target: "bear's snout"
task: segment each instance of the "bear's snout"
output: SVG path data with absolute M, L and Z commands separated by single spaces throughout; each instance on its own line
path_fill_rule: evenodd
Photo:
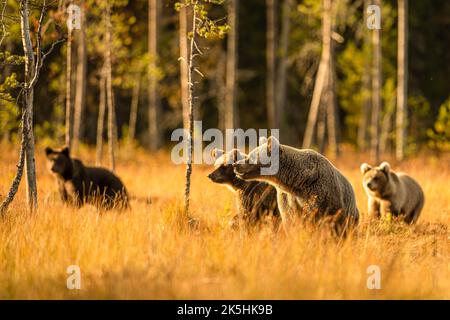
M 222 180 L 219 174 L 215 171 L 211 173 L 207 176 L 212 182 L 214 182 L 218 183 Z
M 367 185 L 369 189 L 373 191 L 376 190 L 376 183 L 375 183 L 371 181 L 371 183 L 370 181 Z

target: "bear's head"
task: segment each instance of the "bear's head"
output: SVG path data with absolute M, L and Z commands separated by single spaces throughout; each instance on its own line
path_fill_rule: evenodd
M 233 168 L 233 164 L 240 160 L 244 159 L 246 155 L 242 153 L 237 149 L 234 149 L 227 153 L 224 152 L 224 150 L 217 149 L 213 149 L 211 153 L 212 156 L 215 160 L 214 167 L 214 171 L 209 174 L 208 177 L 212 182 L 222 184 L 232 185 L 236 178 Z
M 264 176 L 268 176 L 276 174 L 279 168 L 279 157 L 281 153 L 280 144 L 277 138 L 272 136 L 267 139 L 265 137 L 261 137 L 259 143 L 260 145 L 249 153 L 245 158 L 239 161 L 234 164 L 234 171 L 238 177 L 247 180 L 258 180 Z
M 371 192 L 378 193 L 382 193 L 386 188 L 389 182 L 390 165 L 386 162 L 382 162 L 378 167 L 373 167 L 367 164 L 368 163 L 363 163 L 360 168 L 363 175 L 363 186 Z
M 70 151 L 68 147 L 65 147 L 59 150 L 55 150 L 49 147 L 46 147 L 45 151 L 48 161 L 48 166 L 51 172 L 67 180 L 71 178 L 72 172 L 72 161 L 70 157 Z

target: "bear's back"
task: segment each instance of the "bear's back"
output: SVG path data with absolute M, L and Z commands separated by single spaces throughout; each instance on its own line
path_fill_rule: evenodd
M 114 191 L 117 192 L 124 188 L 123 184 L 119 177 L 117 177 L 114 173 L 107 169 L 100 167 L 85 167 L 85 172 L 86 180 L 90 183 L 92 183 L 100 187 L 109 188 Z
M 401 172 L 397 173 L 396 174 L 399 183 L 401 186 L 402 190 L 395 190 L 398 192 L 402 192 L 407 200 L 404 201 L 419 202 L 423 202 L 424 198 L 424 194 L 422 189 L 418 182 L 410 176 L 408 174 Z M 395 174 L 395 173 L 391 171 L 391 174 Z
M 324 156 L 314 150 L 306 149 L 297 149 L 292 147 L 281 145 L 281 153 L 286 155 L 284 157 L 284 163 L 280 163 L 280 167 L 284 167 L 284 179 L 294 186 L 293 190 L 299 195 L 316 196 L 320 203 L 318 204 L 321 209 L 327 211 L 327 209 L 335 212 L 335 210 L 344 209 L 344 215 L 351 216 L 357 220 L 359 216 L 359 212 L 356 206 L 355 194 L 352 186 L 346 177 Z M 308 179 L 302 181 L 307 175 Z

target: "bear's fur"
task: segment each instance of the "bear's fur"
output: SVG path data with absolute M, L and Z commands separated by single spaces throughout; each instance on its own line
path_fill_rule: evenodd
M 267 222 L 272 223 L 276 227 L 280 221 L 280 216 L 277 204 L 277 196 L 275 188 L 268 184 L 263 182 L 253 181 L 246 181 L 237 177 L 233 169 L 233 164 L 237 161 L 244 159 L 245 155 L 236 149 L 226 153 L 222 150 L 214 149 L 211 154 L 215 160 L 215 170 L 209 174 L 208 178 L 213 182 L 226 185 L 235 193 L 238 210 L 238 214 L 232 220 L 232 226 L 236 226 L 239 220 L 242 220 L 246 226 L 254 226 L 262 222 Z
M 54 150 L 48 146 L 45 150 L 51 172 L 57 178 L 60 196 L 63 202 L 79 207 L 87 203 L 93 204 L 103 209 L 110 209 L 114 208 L 123 209 L 129 207 L 128 196 L 125 186 L 115 174 L 105 168 L 84 166 L 80 160 L 71 158 L 69 148 L 66 147 L 60 150 Z
M 250 152 L 246 159 L 238 161 L 234 166 L 236 175 L 245 180 L 254 180 L 266 182 L 274 186 L 277 190 L 277 197 L 281 215 L 284 224 L 293 217 L 297 215 L 303 218 L 311 218 L 312 222 L 325 221 L 332 221 L 337 234 L 343 234 L 350 227 L 356 224 L 359 219 L 359 213 L 356 204 L 354 190 L 346 178 L 322 155 L 312 150 L 298 149 L 280 144 L 276 138 L 272 137 Z M 269 155 L 272 166 L 274 161 L 278 161 L 278 170 L 268 175 L 263 175 L 261 169 L 269 165 L 262 160 L 262 155 Z
M 389 163 L 384 162 L 377 167 L 372 167 L 366 163 L 361 165 L 361 171 L 363 175 L 363 186 L 369 199 L 368 202 L 368 211 L 369 215 L 377 217 L 390 213 L 394 216 L 403 218 L 406 223 L 410 224 L 416 222 L 424 205 L 424 194 L 419 184 L 413 179 L 404 173 L 397 173 L 391 170 Z

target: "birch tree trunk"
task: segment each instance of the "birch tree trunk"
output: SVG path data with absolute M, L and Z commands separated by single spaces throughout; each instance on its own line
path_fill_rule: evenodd
M 38 80 L 41 67 L 46 56 L 50 54 L 56 43 L 64 41 L 61 39 L 52 44 L 50 50 L 43 54 L 41 46 L 42 30 L 42 25 L 48 8 L 45 0 L 43 4 L 38 22 L 35 42 L 36 44 L 36 55 L 34 52 L 33 45 L 31 40 L 29 18 L 29 4 L 28 0 L 20 0 L 20 7 L 21 38 L 24 52 L 25 70 L 24 74 L 23 95 L 24 105 L 22 109 L 22 135 L 20 152 L 16 175 L 13 181 L 7 196 L 0 205 L 0 215 L 5 213 L 18 190 L 23 172 L 24 166 L 26 173 L 26 190 L 28 207 L 30 212 L 35 212 L 38 208 L 38 204 L 36 174 L 34 151 L 35 144 L 33 130 L 33 109 L 34 87 Z
M 86 24 L 84 2 L 83 0 L 80 4 L 81 10 L 80 15 L 81 13 L 80 21 L 81 19 L 81 28 L 78 32 L 77 51 L 77 59 L 76 82 L 75 99 L 74 108 L 73 149 L 77 151 L 82 134 L 83 123 L 82 118 L 85 107 L 86 86 L 87 70 L 87 61 L 86 38 Z
M 237 95 L 237 84 L 238 54 L 238 35 L 239 37 L 238 25 L 239 0 L 229 0 L 228 5 L 228 24 L 230 27 L 227 38 L 227 48 L 226 71 L 226 83 L 225 106 L 225 129 L 234 129 L 237 125 L 237 107 L 236 103 Z
M 398 71 L 397 80 L 397 102 L 396 125 L 396 157 L 399 161 L 404 159 L 404 155 L 407 137 L 406 136 L 406 121 L 408 112 L 407 107 L 407 90 L 408 68 L 408 0 L 398 0 L 398 54 L 397 73 Z
M 324 153 L 325 149 L 326 132 L 327 110 L 327 104 L 323 103 L 321 103 L 319 107 L 319 111 L 317 125 L 317 131 L 316 135 L 317 147 L 320 153 Z M 328 94 L 326 93 L 323 100 L 326 102 L 328 99 Z
M 156 151 L 160 146 L 160 103 L 157 89 L 157 80 L 154 75 L 150 75 L 149 80 L 149 133 L 150 151 Z M 148 37 L 148 48 L 151 61 L 150 64 L 150 70 L 152 71 L 156 69 L 156 63 L 158 56 L 158 33 L 160 10 L 159 0 L 148 0 L 148 26 L 149 30 Z
M 115 169 L 115 155 L 116 141 L 115 136 L 117 131 L 117 127 L 115 113 L 113 92 L 112 83 L 112 74 L 111 55 L 112 35 L 111 14 L 111 10 L 109 2 L 106 7 L 106 50 L 105 64 L 106 78 L 106 99 L 108 110 L 108 150 L 110 162 L 110 167 L 113 172 Z
M 282 9 L 282 22 L 281 33 L 280 46 L 279 63 L 277 75 L 276 90 L 276 100 L 277 112 L 279 116 L 278 118 L 280 129 L 283 129 L 285 122 L 286 97 L 287 93 L 286 91 L 287 75 L 287 62 L 289 45 L 290 23 L 290 16 L 292 8 L 292 0 L 283 0 Z
M 128 140 L 130 144 L 134 142 L 136 129 L 137 119 L 139 101 L 140 87 L 141 81 L 139 76 L 134 86 L 133 87 L 132 95 L 130 112 L 129 127 L 129 133 Z
M 276 45 L 275 41 L 276 27 L 276 0 L 266 0 L 266 16 L 267 20 L 266 25 L 266 66 L 267 70 L 266 79 L 266 102 L 267 108 L 268 126 L 271 128 L 279 128 L 277 111 L 276 106 L 275 88 L 276 66 Z
M 25 91 L 24 96 L 25 104 L 23 122 L 23 131 L 25 134 L 25 143 L 24 147 L 25 151 L 25 163 L 26 181 L 27 203 L 30 211 L 32 212 L 37 210 L 37 188 L 35 164 L 34 149 L 33 118 L 33 108 L 34 86 L 32 82 L 36 74 L 34 53 L 30 34 L 29 17 L 28 0 L 22 0 L 20 4 L 21 28 L 22 41 L 25 58 Z
M 183 127 L 187 130 L 189 126 L 189 97 L 188 62 L 189 49 L 188 46 L 188 35 L 187 26 L 188 22 L 187 15 L 187 7 L 180 8 L 179 17 L 179 35 L 180 57 L 180 85 L 181 95 L 182 111 Z
M 381 97 L 382 76 L 381 73 L 381 45 L 380 36 L 381 30 L 374 28 L 372 31 L 372 47 L 373 51 L 372 64 L 372 107 L 371 130 L 371 157 L 373 162 L 378 163 L 380 158 L 380 125 Z M 374 0 L 374 4 L 381 7 L 381 0 Z
M 330 56 L 331 42 L 331 0 L 323 0 L 322 32 L 322 50 L 321 59 L 315 81 L 313 95 L 309 112 L 307 124 L 303 141 L 303 148 L 310 148 L 312 144 L 313 140 L 315 126 L 316 126 L 321 98 L 324 86 L 327 80 L 328 74 Z
M 187 97 L 188 95 L 189 114 L 189 122 L 188 126 L 189 130 L 188 141 L 188 150 L 186 172 L 186 176 L 185 195 L 184 211 L 185 215 L 189 215 L 190 192 L 192 168 L 194 129 L 194 102 L 193 98 L 194 94 L 194 86 L 192 77 L 195 68 L 194 63 L 194 48 L 197 31 L 197 1 L 191 6 L 193 10 L 192 24 L 189 53 L 188 68 L 188 92 Z M 187 34 L 183 35 L 187 37 Z
M 105 69 L 106 68 L 102 67 L 99 85 L 100 100 L 99 103 L 99 111 L 97 125 L 96 148 L 96 164 L 97 166 L 101 165 L 102 160 L 103 148 L 103 137 L 105 121 L 106 105 L 106 82 Z
M 371 62 L 370 43 L 371 45 L 370 33 L 368 29 L 364 27 L 363 37 L 365 57 L 365 70 L 362 76 L 362 89 L 363 99 L 361 107 L 361 111 L 357 136 L 357 144 L 359 151 L 366 151 L 368 144 L 368 130 L 370 117 L 371 103 L 371 75 L 369 71 L 367 71 L 371 69 Z M 367 21 L 367 7 L 371 4 L 370 0 L 364 0 L 364 21 Z
M 327 125 L 328 129 L 327 131 L 328 135 L 328 146 L 331 154 L 335 159 L 339 154 L 339 146 L 338 141 L 339 131 L 338 126 L 339 122 L 338 117 L 337 103 L 336 92 L 336 74 L 334 56 L 334 45 L 331 40 L 330 46 L 330 50 L 329 69 L 328 76 L 326 110 Z
M 72 49 L 73 33 L 72 28 L 68 28 L 67 48 L 66 59 L 66 99 L 65 122 L 65 145 L 70 148 L 72 143 L 73 127 L 72 115 L 73 111 L 72 98 Z M 68 6 L 73 2 L 69 0 Z

